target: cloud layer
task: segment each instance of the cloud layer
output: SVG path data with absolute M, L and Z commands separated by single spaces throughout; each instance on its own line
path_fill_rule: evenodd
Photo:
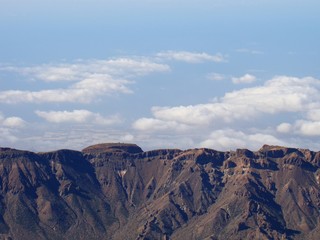
M 245 74 L 244 76 L 238 77 L 234 77 L 232 78 L 232 82 L 235 84 L 245 83 L 246 84 L 252 83 L 256 81 L 256 77 L 250 74 Z
M 89 78 L 93 75 L 97 75 L 120 76 L 124 78 L 134 76 L 145 75 L 154 72 L 163 72 L 170 71 L 170 67 L 168 65 L 154 62 L 150 59 L 141 57 L 129 58 L 120 57 L 115 59 L 103 60 L 95 59 L 86 61 L 82 60 L 75 61 L 74 63 L 46 64 L 29 67 L 3 67 L 2 70 L 15 72 L 39 80 L 48 82 L 65 81 L 78 81 L 84 79 Z
M 26 124 L 26 123 L 22 118 L 18 117 L 4 117 L 0 112 L 0 126 L 8 128 L 21 128 L 25 126 Z
M 320 80 L 311 77 L 299 78 L 284 76 L 277 76 L 267 81 L 261 86 L 257 86 L 229 92 L 216 101 L 203 104 L 185 106 L 167 107 L 153 107 L 151 110 L 153 118 L 142 118 L 133 123 L 133 128 L 140 131 L 149 132 L 165 131 L 168 133 L 173 132 L 177 133 L 183 131 L 187 134 L 195 131 L 203 133 L 205 139 L 199 145 L 213 148 L 218 147 L 224 149 L 230 147 L 251 147 L 255 148 L 260 144 L 264 143 L 275 144 L 289 144 L 286 140 L 282 140 L 280 135 L 293 134 L 298 134 L 302 136 L 320 136 Z M 267 126 L 267 129 L 258 129 L 264 118 L 276 119 L 281 114 L 290 114 L 306 116 L 306 119 L 297 120 L 292 123 L 280 123 L 275 126 Z M 208 131 L 211 132 L 208 136 Z
M 17 142 L 19 139 L 16 135 L 17 131 L 24 128 L 27 124 L 27 122 L 22 119 L 22 118 L 14 116 L 10 117 L 5 117 L 0 111 L 0 136 L 1 134 L 0 141 L 0 146 L 5 146 L 8 144 Z
M 98 113 L 94 113 L 90 111 L 81 109 L 83 110 L 63 111 L 39 111 L 39 110 L 35 112 L 38 116 L 44 119 L 49 122 L 54 123 L 87 123 L 105 125 L 110 125 L 119 123 L 122 121 L 119 116 L 104 117 L 102 116 Z
M 176 60 L 192 64 L 227 62 L 226 57 L 221 54 L 212 55 L 204 52 L 172 51 L 164 51 L 149 57 L 116 58 L 105 60 L 79 60 L 72 63 L 46 64 L 28 67 L 1 67 L 0 71 L 13 72 L 28 80 L 21 89 L 0 90 L 0 104 L 29 104 L 33 118 L 32 122 L 15 116 L 7 117 L 0 114 L 0 132 L 3 137 L 0 144 L 11 142 L 20 142 L 24 144 L 32 138 L 38 145 L 53 144 L 62 144 L 68 141 L 70 146 L 82 144 L 78 138 L 80 133 L 87 137 L 86 143 L 97 141 L 131 141 L 152 147 L 207 147 L 224 150 L 242 147 L 256 149 L 265 144 L 300 146 L 312 147 L 320 136 L 320 80 L 312 77 L 276 76 L 264 82 L 261 76 L 257 77 L 248 73 L 237 77 L 231 74 L 220 74 L 211 71 L 214 64 L 203 64 L 207 72 L 197 79 L 199 83 L 196 91 L 208 86 L 216 86 L 214 82 L 208 82 L 205 78 L 215 81 L 225 81 L 218 86 L 227 85 L 230 90 L 208 102 L 185 105 L 161 106 L 163 94 L 158 92 L 159 105 L 151 107 L 151 112 L 149 116 L 141 110 L 148 99 L 136 97 L 135 103 L 124 103 L 119 100 L 109 104 L 107 109 L 103 109 L 106 99 L 120 99 L 122 94 L 131 94 L 128 98 L 133 99 L 136 94 L 133 89 L 143 93 L 145 85 L 138 85 L 139 78 L 154 73 L 171 72 Z M 148 83 L 148 90 L 155 91 L 163 87 L 156 78 L 157 85 L 150 88 L 152 84 Z M 175 79 L 171 75 L 163 86 L 173 86 Z M 139 113 L 126 119 L 122 118 L 128 110 Z M 179 79 L 175 90 L 186 90 Z M 28 90 L 27 84 L 37 86 L 37 90 Z M 119 102 L 127 108 L 122 111 Z M 131 88 L 132 84 L 137 84 L 137 88 Z M 94 134 L 89 136 L 86 131 Z M 25 125 L 33 129 L 28 130 Z M 149 93 L 144 96 L 151 97 Z M 32 136 L 28 136 L 32 130 Z M 255 83 L 251 85 L 241 85 Z
M 131 59 L 129 58 L 117 58 L 119 59 L 103 60 L 80 61 L 72 64 L 54 64 L 20 68 L 14 67 L 10 67 L 2 68 L 2 70 L 11 71 L 24 75 L 32 79 L 48 82 L 75 82 L 66 88 L 50 89 L 46 89 L 37 91 L 15 90 L 0 91 L 0 103 L 5 103 L 10 104 L 24 102 L 34 103 L 51 102 L 76 102 L 87 103 L 92 101 L 102 95 L 120 93 L 133 93 L 129 86 L 134 80 L 127 80 L 138 76 L 142 76 L 154 72 L 165 72 L 170 71 L 170 67 L 165 64 L 156 63 L 144 58 Z
M 161 52 L 155 55 L 158 56 L 156 57 L 172 60 L 185 62 L 190 63 L 199 63 L 206 62 L 206 61 L 219 63 L 222 62 L 227 62 L 226 57 L 219 53 L 214 55 L 210 55 L 210 54 L 204 52 L 200 53 L 196 52 L 180 51 L 167 51 L 165 52 Z
M 93 75 L 85 79 L 76 83 L 65 89 L 55 89 L 35 91 L 9 90 L 0 92 L 0 103 L 14 104 L 19 103 L 39 103 L 52 102 L 56 103 L 63 102 L 73 102 L 88 103 L 92 101 L 102 95 L 118 93 L 129 93 L 133 92 L 127 87 L 131 82 L 127 80 L 115 79 L 110 76 L 106 75 Z

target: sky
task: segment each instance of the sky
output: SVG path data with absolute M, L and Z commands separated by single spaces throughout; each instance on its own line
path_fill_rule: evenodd
M 54 0 L 0 0 L 0 146 L 36 151 L 49 151 L 64 148 L 79 150 L 93 144 L 108 142 L 124 142 L 135 143 L 145 150 L 164 148 L 176 148 L 185 149 L 203 147 L 226 151 L 245 147 L 256 151 L 264 144 L 304 148 L 320 151 L 320 2 L 315 0 L 243 0 L 239 1 L 223 0 L 138 0 L 134 1 L 124 0 Z

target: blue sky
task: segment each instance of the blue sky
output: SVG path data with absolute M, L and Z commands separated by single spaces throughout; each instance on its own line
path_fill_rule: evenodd
M 206 147 L 222 150 L 241 148 L 257 149 L 265 143 L 292 146 L 319 150 L 320 130 L 320 84 L 319 55 L 320 29 L 319 2 L 310 0 L 282 1 L 251 0 L 235 1 L 207 0 L 189 1 L 171 0 L 105 1 L 99 0 L 65 1 L 33 0 L 21 2 L 16 0 L 0 0 L 0 135 L 0 145 L 37 151 L 45 151 L 60 148 L 80 149 L 91 144 L 102 142 L 135 142 L 145 150 L 157 148 L 179 148 Z

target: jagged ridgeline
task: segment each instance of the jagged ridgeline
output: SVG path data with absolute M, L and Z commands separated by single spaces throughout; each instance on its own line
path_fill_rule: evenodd
M 166 149 L 145 152 L 135 144 L 101 144 L 88 147 L 81 151 L 64 150 L 42 153 L 35 153 L 0 147 L 0 239 L 138 239 L 305 239 L 320 239 L 320 153 L 302 149 L 289 148 L 265 145 L 258 151 L 254 152 L 244 149 L 226 152 L 221 152 L 210 149 L 192 149 L 188 150 Z

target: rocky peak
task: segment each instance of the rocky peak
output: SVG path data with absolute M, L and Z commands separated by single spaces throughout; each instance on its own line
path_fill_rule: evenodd
M 87 147 L 82 150 L 83 153 L 97 154 L 102 153 L 107 153 L 105 152 L 114 153 L 118 152 L 134 154 L 143 152 L 143 151 L 140 147 L 135 144 L 123 143 L 105 143 L 101 144 L 98 144 Z
M 281 158 L 288 154 L 295 152 L 299 152 L 299 149 L 295 148 L 284 147 L 282 146 L 267 145 L 263 145 L 262 148 L 260 148 L 258 152 L 261 153 L 267 157 L 276 158 Z
M 31 158 L 36 157 L 36 154 L 32 152 L 29 151 L 19 150 L 11 148 L 0 148 L 0 160 L 3 159 L 11 159 L 11 160 L 19 158 L 28 158 L 33 159 Z

